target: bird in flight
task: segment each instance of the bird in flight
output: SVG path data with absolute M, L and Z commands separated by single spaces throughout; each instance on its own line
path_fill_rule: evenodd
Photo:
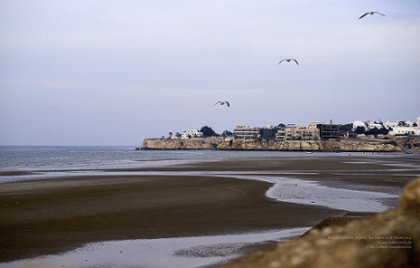
M 363 14 L 363 15 L 358 18 L 361 19 L 367 15 L 371 15 L 378 14 L 382 16 L 385 16 L 385 14 L 379 12 L 373 11 L 369 12 L 367 12 Z
M 218 105 L 222 105 L 226 104 L 228 108 L 229 106 L 230 108 L 230 103 L 227 101 L 217 101 L 214 105 L 214 106 L 220 104 Z
M 289 62 L 293 61 L 298 65 L 299 65 L 298 61 L 296 59 L 286 58 L 281 60 L 277 63 L 279 64 L 283 62 L 284 61 Z

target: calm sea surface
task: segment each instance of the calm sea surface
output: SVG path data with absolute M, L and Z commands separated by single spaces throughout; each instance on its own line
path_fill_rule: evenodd
M 159 161 L 149 161 L 152 160 L 161 160 L 167 164 L 185 161 L 197 161 L 218 160 L 232 158 L 245 158 L 288 157 L 314 157 L 333 156 L 337 157 L 350 156 L 365 157 L 365 154 L 359 153 L 317 153 L 309 154 L 305 152 L 287 152 L 265 151 L 217 151 L 209 150 L 187 151 L 167 150 L 147 151 L 136 151 L 134 147 L 122 147 L 118 146 L 106 147 L 98 147 L 56 146 L 52 147 L 42 146 L 0 146 L 0 171 L 18 171 L 41 170 L 49 171 L 72 170 L 81 170 L 115 168 L 128 168 L 143 167 Z M 366 157 L 372 158 L 403 157 L 405 156 L 399 153 L 395 154 L 366 154 Z
M 218 160 L 230 158 L 246 158 L 253 157 L 257 158 L 274 157 L 282 157 L 287 156 L 292 157 L 339 156 L 357 156 L 364 157 L 363 153 L 343 153 L 339 154 L 331 153 L 317 153 L 309 154 L 305 152 L 281 152 L 259 151 L 213 151 L 209 150 L 189 151 L 166 150 L 148 151 L 136 151 L 134 147 L 124 146 L 113 146 L 105 147 L 93 146 L 94 147 L 83 146 L 0 146 L 0 171 L 7 171 L 36 170 L 57 170 L 90 169 L 122 168 L 133 167 L 142 167 L 152 160 L 167 160 L 166 163 L 172 161 L 175 163 L 179 160 L 194 160 L 198 161 L 205 160 Z M 369 158 L 375 157 L 380 158 L 394 156 L 404 156 L 399 153 L 393 154 L 368 154 Z

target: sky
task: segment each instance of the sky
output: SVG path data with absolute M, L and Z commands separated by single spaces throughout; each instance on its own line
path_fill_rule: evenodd
M 262 127 L 282 123 L 308 124 L 314 122 L 348 123 L 358 120 L 385 121 L 416 120 L 420 115 L 420 1 L 416 0 L 222 0 L 123 0 L 119 1 L 99 0 L 77 0 L 67 1 L 45 0 L 0 0 L 0 145 L 127 145 L 140 146 L 144 138 L 167 136 L 170 131 L 174 133 L 209 126 L 219 133 L 243 125 Z M 379 11 L 387 16 L 375 15 L 357 19 L 366 11 Z M 219 100 L 229 100 L 231 107 L 213 105 Z M 284 62 L 277 64 L 283 58 L 295 58 L 300 64 Z

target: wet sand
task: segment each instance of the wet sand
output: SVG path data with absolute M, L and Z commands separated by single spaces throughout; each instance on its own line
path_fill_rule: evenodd
M 313 225 L 330 215 L 343 213 L 325 208 L 277 202 L 266 198 L 265 193 L 271 184 L 262 182 L 210 177 L 151 176 L 67 178 L 39 181 L 8 183 L 2 185 L 0 192 L 0 262 L 62 252 L 73 249 L 89 242 L 112 240 L 173 237 L 237 233 Z
M 329 216 L 342 215 L 347 211 L 335 210 L 323 207 L 280 202 L 267 198 L 265 194 L 272 184 L 266 182 L 219 177 L 191 175 L 130 175 L 68 177 L 44 180 L 3 183 L 0 188 L 0 262 L 58 253 L 77 248 L 89 242 L 132 239 L 177 237 L 241 233 L 299 227 L 313 226 Z M 342 163 L 346 161 L 361 161 L 353 158 L 305 158 L 301 159 L 280 158 L 276 159 L 249 159 L 208 162 L 161 168 L 134 169 L 153 171 L 204 171 L 253 171 L 263 171 L 272 170 L 283 171 L 291 177 L 317 179 L 323 183 L 363 184 L 371 186 L 394 187 L 391 189 L 401 189 L 418 171 L 396 171 L 394 167 L 381 165 L 376 163 Z M 396 176 L 402 172 L 407 176 Z

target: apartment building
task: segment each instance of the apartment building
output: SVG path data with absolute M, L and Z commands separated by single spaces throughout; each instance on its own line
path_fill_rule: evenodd
M 316 124 L 312 124 L 308 126 L 296 126 L 292 124 L 288 124 L 286 128 L 283 129 L 279 129 L 276 134 L 276 138 L 274 138 L 278 141 L 287 140 L 319 140 L 320 138 L 320 131 L 316 126 Z
M 319 130 L 320 134 L 320 138 L 324 140 L 329 139 L 339 139 L 343 137 L 344 135 L 340 130 L 340 125 L 334 124 L 318 124 L 317 127 Z
M 276 127 L 269 125 L 261 129 L 261 138 L 267 140 L 271 140 L 275 139 L 275 136 L 279 128 L 279 127 L 276 126 Z
M 243 126 L 238 126 L 234 128 L 234 135 L 235 135 L 237 139 L 259 139 L 261 136 L 261 128 L 257 127 Z

